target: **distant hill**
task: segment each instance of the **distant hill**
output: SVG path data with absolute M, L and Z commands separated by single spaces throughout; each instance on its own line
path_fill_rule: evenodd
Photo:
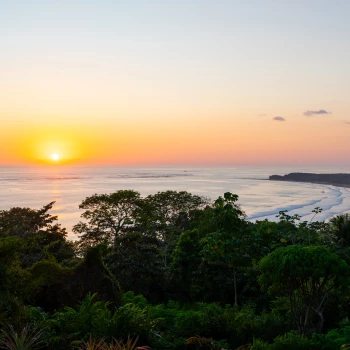
M 286 175 L 280 176 L 282 175 L 273 175 L 269 176 L 269 180 L 280 181 L 286 181 L 305 182 L 325 184 L 329 184 L 337 186 L 350 186 L 350 174 L 343 173 L 333 174 L 325 174 L 303 173 L 291 173 Z

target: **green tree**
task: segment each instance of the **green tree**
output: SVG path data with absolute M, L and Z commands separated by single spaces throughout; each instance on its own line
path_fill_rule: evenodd
M 196 282 L 196 278 L 201 261 L 199 254 L 201 250 L 200 241 L 201 237 L 197 228 L 193 230 L 187 230 L 181 234 L 173 254 L 173 259 L 170 268 L 170 273 L 172 289 L 176 291 L 177 296 L 184 300 L 189 299 L 192 290 L 195 286 Z
M 5 238 L 0 238 L 0 327 L 9 322 L 10 318 L 12 323 L 18 322 L 22 312 L 23 305 L 22 301 L 24 280 L 26 273 L 20 266 L 19 258 L 19 254 L 21 247 L 21 240 L 16 237 L 9 237 Z
M 167 268 L 169 261 L 169 256 L 175 247 L 176 243 L 179 238 L 181 233 L 190 227 L 192 217 L 196 211 L 200 211 L 208 204 L 208 200 L 206 198 L 189 193 L 185 191 L 172 191 L 159 192 L 156 194 L 147 196 L 145 200 L 153 210 L 153 216 L 152 225 L 154 232 L 160 243 L 160 247 L 163 257 L 164 267 Z
M 235 304 L 238 304 L 237 281 L 237 267 L 242 266 L 246 257 L 242 252 L 243 242 L 241 238 L 243 229 L 245 225 L 244 219 L 245 215 L 237 203 L 238 196 L 228 192 L 223 197 L 220 197 L 214 202 L 213 209 L 210 216 L 206 219 L 209 219 L 209 226 L 214 227 L 217 231 L 207 234 L 201 241 L 202 249 L 200 253 L 204 260 L 210 263 L 214 263 L 223 262 L 231 268 L 232 268 L 234 281 L 234 298 Z
M 55 202 L 52 202 L 38 210 L 27 208 L 14 207 L 9 210 L 4 210 L 0 211 L 0 237 L 17 237 L 21 243 L 21 249 L 19 252 L 19 258 L 23 267 L 29 267 L 47 255 L 53 255 L 57 261 L 61 262 L 65 260 L 73 258 L 75 254 L 73 243 L 67 240 L 67 234 L 66 229 L 61 227 L 57 222 L 57 216 L 50 215 L 49 211 Z
M 73 232 L 79 235 L 80 240 L 79 245 L 82 249 L 102 243 L 106 242 L 115 246 L 117 242 L 118 237 L 128 231 L 133 231 L 135 228 L 142 201 L 139 192 L 131 190 L 120 190 L 110 194 L 96 194 L 85 199 L 78 207 L 85 210 L 81 216 L 86 221 L 77 223 L 73 228 Z
M 65 229 L 62 229 L 59 224 L 55 223 L 57 220 L 57 216 L 53 216 L 47 212 L 52 208 L 52 207 L 55 202 L 52 202 L 38 210 L 27 208 L 15 207 L 8 210 L 0 210 L 0 236 L 7 236 L 26 237 L 34 235 L 41 230 L 47 230 L 53 232 L 58 232 L 65 235 Z
M 74 267 L 63 267 L 52 258 L 41 260 L 28 269 L 26 278 L 24 291 L 25 301 L 33 305 L 41 307 L 45 310 L 50 311 L 66 306 L 72 306 L 85 297 L 87 293 L 98 293 L 101 298 L 105 300 L 113 301 L 116 305 L 120 305 L 122 297 L 119 283 L 115 276 L 111 273 L 105 265 L 103 258 L 106 252 L 106 246 L 103 244 L 88 248 L 82 261 Z
M 259 282 L 264 290 L 268 291 L 272 294 L 280 293 L 289 297 L 291 313 L 300 334 L 305 334 L 308 329 L 310 321 L 310 315 L 313 311 L 319 318 L 319 332 L 322 328 L 324 323 L 323 311 L 325 299 L 328 293 L 335 289 L 340 287 L 347 283 L 348 270 L 349 268 L 346 262 L 323 246 L 310 246 L 293 245 L 285 247 L 279 248 L 262 259 L 259 263 L 259 267 L 261 274 L 259 278 Z
M 331 226 L 331 230 L 332 230 L 335 237 L 335 241 L 337 246 L 341 248 L 349 247 L 350 245 L 350 215 L 348 214 L 341 214 L 343 215 L 338 215 L 332 218 L 329 222 Z
M 153 302 L 155 302 L 163 299 L 164 289 L 164 279 L 165 273 L 160 253 L 158 247 L 158 240 L 153 237 L 147 236 L 137 232 L 131 232 L 117 238 L 117 243 L 112 252 L 106 256 L 105 261 L 107 267 L 118 279 L 122 290 L 127 291 L 132 291 L 136 294 L 142 294 Z

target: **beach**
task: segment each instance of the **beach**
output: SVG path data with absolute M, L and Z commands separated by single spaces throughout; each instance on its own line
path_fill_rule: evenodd
M 55 200 L 51 214 L 57 215 L 60 223 L 67 228 L 70 240 L 76 238 L 72 231 L 72 227 L 79 222 L 81 213 L 79 206 L 83 199 L 96 193 L 109 193 L 122 189 L 132 189 L 140 192 L 142 196 L 168 190 L 186 191 L 207 197 L 213 200 L 228 191 L 239 195 L 239 203 L 246 214 L 248 220 L 253 221 L 267 219 L 274 221 L 278 220 L 275 216 L 282 210 L 288 210 L 290 214 L 299 214 L 302 220 L 310 220 L 313 215 L 312 210 L 316 207 L 320 207 L 324 210 L 316 216 L 318 220 L 328 220 L 335 215 L 350 211 L 350 193 L 348 188 L 325 184 L 303 183 L 280 181 L 266 181 L 269 175 L 276 173 L 288 173 L 290 168 L 243 167 L 93 167 L 0 167 L 0 209 L 5 210 L 15 206 L 37 209 Z M 327 172 L 327 168 L 317 170 Z

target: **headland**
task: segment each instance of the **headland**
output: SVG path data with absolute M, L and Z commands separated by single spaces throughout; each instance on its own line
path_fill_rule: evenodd
M 269 176 L 269 180 L 278 181 L 301 182 L 313 183 L 330 185 L 342 187 L 350 187 L 350 174 L 344 173 L 327 174 L 305 173 L 291 173 L 284 175 L 273 175 Z

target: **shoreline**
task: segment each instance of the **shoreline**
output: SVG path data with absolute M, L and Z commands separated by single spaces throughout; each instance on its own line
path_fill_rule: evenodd
M 303 183 L 316 184 L 325 185 L 329 185 L 337 187 L 350 188 L 350 184 L 342 184 L 326 182 L 319 182 L 305 181 L 287 180 L 276 180 L 266 179 L 267 181 L 282 182 L 286 182 Z
M 329 185 L 337 187 L 350 188 L 350 184 L 341 184 L 325 182 L 319 182 L 305 181 L 287 180 L 273 180 L 266 178 L 263 179 L 259 178 L 241 178 L 239 179 L 246 180 L 264 181 L 283 182 L 290 182 L 297 183 L 312 184 Z

